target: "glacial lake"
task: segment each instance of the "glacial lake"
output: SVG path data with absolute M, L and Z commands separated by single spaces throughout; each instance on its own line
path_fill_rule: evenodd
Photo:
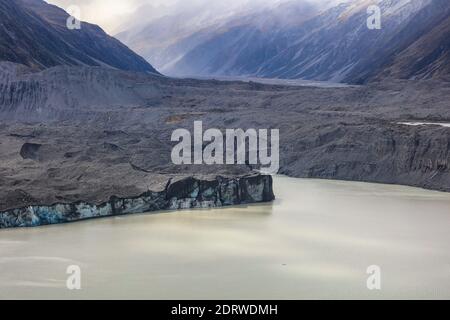
M 276 177 L 274 181 L 277 200 L 271 204 L 245 206 L 221 209 L 161 213 L 102 219 L 28 229 L 0 230 L 0 298 L 117 299 L 338 299 L 450 298 L 450 194 L 400 186 Z M 66 270 L 69 265 L 80 265 L 82 290 L 69 291 L 66 287 Z M 368 290 L 366 283 L 368 277 L 367 268 L 372 265 L 381 267 L 381 290 Z

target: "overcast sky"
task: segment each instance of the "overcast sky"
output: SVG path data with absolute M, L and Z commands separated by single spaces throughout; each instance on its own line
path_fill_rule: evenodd
M 223 9 L 224 2 L 226 2 L 226 9 L 232 10 L 246 3 L 253 5 L 276 3 L 290 0 L 45 0 L 66 10 L 70 5 L 78 5 L 81 9 L 81 20 L 97 24 L 99 25 L 109 33 L 113 35 L 118 32 L 123 30 L 125 22 L 130 19 L 137 10 L 145 10 L 149 20 L 160 15 L 183 9 L 183 7 L 196 5 L 207 10 L 214 7 Z M 345 0 L 296 0 L 299 1 L 307 1 L 319 3 L 334 1 L 347 1 Z M 212 4 L 221 4 L 219 7 Z
M 66 10 L 70 5 L 78 5 L 81 9 L 81 20 L 93 23 L 98 24 L 103 28 L 110 33 L 113 33 L 114 29 L 118 27 L 124 19 L 135 11 L 145 0 L 45 0 L 49 3 L 54 4 Z M 158 5 L 168 1 L 152 0 L 150 1 Z

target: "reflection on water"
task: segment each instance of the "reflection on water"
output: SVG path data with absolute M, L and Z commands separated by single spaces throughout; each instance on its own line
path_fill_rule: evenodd
M 0 298 L 61 298 L 238 299 L 371 298 L 450 298 L 450 194 L 405 187 L 346 182 L 311 180 L 275 177 L 275 188 L 278 200 L 271 204 L 212 210 L 189 211 L 142 215 L 86 221 L 78 223 L 29 229 L 0 230 Z M 65 290 L 66 267 L 74 264 L 80 266 L 82 271 L 82 291 Z M 382 272 L 382 291 L 369 291 L 366 287 L 366 268 L 371 265 L 380 265 Z

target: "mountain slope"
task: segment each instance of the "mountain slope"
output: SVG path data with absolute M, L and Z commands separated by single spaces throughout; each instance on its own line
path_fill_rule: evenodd
M 388 0 L 376 1 L 356 0 L 336 6 L 317 15 L 301 24 L 287 27 L 283 24 L 271 28 L 265 32 L 259 32 L 256 28 L 246 25 L 235 27 L 201 44 L 186 54 L 169 72 L 185 74 L 218 75 L 248 75 L 273 78 L 297 78 L 362 83 L 374 77 L 390 64 L 392 59 L 434 26 L 434 22 L 446 13 L 445 8 L 449 6 L 448 1 L 438 0 Z M 378 3 L 382 11 L 382 30 L 369 30 L 366 25 L 368 4 Z M 296 2 L 287 5 L 286 11 L 294 11 Z
M 9 61 L 26 65 L 34 69 L 42 69 L 58 65 L 72 65 L 107 66 L 124 70 L 158 73 L 151 65 L 120 42 L 109 36 L 98 26 L 82 22 L 80 30 L 69 30 L 65 24 L 69 16 L 64 10 L 40 0 L 1 0 L 0 5 L 0 61 Z
M 450 16 L 450 2 L 447 0 L 429 0 L 423 1 L 402 0 L 402 2 L 410 1 L 409 10 L 415 5 L 419 5 L 418 10 L 408 11 L 408 6 L 405 11 L 399 10 L 399 15 L 409 14 L 408 18 L 398 28 L 391 31 L 391 35 L 387 34 L 384 38 L 384 42 L 370 53 L 364 56 L 362 62 L 349 73 L 345 80 L 356 82 L 366 82 L 373 79 L 379 80 L 387 77 L 391 77 L 403 79 L 429 79 L 440 75 L 440 79 L 450 76 L 449 69 L 445 67 L 450 63 L 448 52 L 448 37 L 445 39 L 445 33 L 438 36 L 433 35 L 436 31 L 440 33 L 444 31 L 446 22 L 448 27 L 448 19 Z M 415 55 L 410 54 L 411 50 L 414 51 L 414 44 L 426 40 L 428 48 L 421 47 L 424 50 L 417 50 Z M 445 60 L 433 67 L 436 62 L 435 60 L 441 58 Z M 389 72 L 392 67 L 397 72 Z M 438 54 L 441 47 L 443 55 Z M 432 72 L 426 72 L 426 70 L 436 69 Z M 395 61 L 403 61 L 402 65 Z M 437 48 L 436 52 L 432 52 Z
M 250 0 L 236 1 L 228 3 L 213 1 L 196 0 L 181 10 L 169 13 L 160 17 L 141 24 L 137 27 L 130 22 L 131 27 L 115 36 L 131 47 L 164 73 L 180 73 L 173 66 L 190 51 L 212 39 L 218 38 L 223 34 L 235 28 L 243 28 L 243 33 L 247 32 L 254 33 L 257 38 L 262 33 L 267 34 L 267 30 L 285 29 L 289 25 L 293 23 L 298 24 L 306 17 L 310 17 L 313 13 L 318 13 L 314 1 L 306 0 L 296 0 L 297 4 L 293 6 L 284 5 L 290 0 L 273 0 L 269 2 L 265 1 Z M 134 20 L 142 21 L 140 13 L 147 10 L 144 8 L 136 13 Z M 245 39 L 236 39 L 236 45 L 246 45 Z M 262 35 L 260 41 L 265 44 L 269 39 Z M 187 67 L 194 61 L 188 61 Z M 251 37 L 247 40 L 252 41 Z
M 406 49 L 396 56 L 393 60 L 378 76 L 380 78 L 388 77 L 395 78 L 411 78 L 415 79 L 434 78 L 450 81 L 450 23 L 449 6 L 443 4 L 441 12 L 441 18 L 431 20 L 435 26 L 428 32 L 424 34 Z
M 269 8 L 262 8 L 246 14 L 236 14 L 234 18 L 204 28 L 185 37 L 181 37 L 163 50 L 165 73 L 180 76 L 248 76 L 274 78 L 319 80 L 354 83 L 365 83 L 372 80 L 387 77 L 410 79 L 446 78 L 450 75 L 449 66 L 448 36 L 450 11 L 450 2 L 446 0 L 354 0 L 329 2 L 329 7 L 321 7 L 305 0 L 294 0 Z M 382 10 L 382 30 L 369 30 L 366 23 L 368 16 L 367 9 L 370 4 L 377 4 Z M 152 37 L 148 30 L 140 33 L 140 38 L 146 34 Z
M 267 61 L 281 52 L 284 48 L 288 47 L 293 36 L 291 32 L 304 22 L 318 13 L 317 7 L 308 2 L 283 3 L 273 8 L 267 8 L 255 13 L 233 19 L 226 24 L 215 29 L 208 37 L 204 36 L 205 40 L 186 54 L 182 59 L 166 71 L 170 74 L 195 75 L 256 75 L 260 67 Z M 194 34 L 189 40 L 195 38 L 198 34 Z

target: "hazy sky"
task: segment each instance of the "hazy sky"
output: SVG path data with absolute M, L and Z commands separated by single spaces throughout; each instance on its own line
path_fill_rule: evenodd
M 49 3 L 54 4 L 66 10 L 66 9 L 72 5 L 78 5 L 81 9 L 81 20 L 98 24 L 103 28 L 110 33 L 113 33 L 114 29 L 118 27 L 125 18 L 136 11 L 135 10 L 146 0 L 45 0 Z M 172 0 L 148 0 L 157 5 L 159 5 Z
M 223 8 L 223 6 L 214 6 L 211 4 L 222 4 L 226 1 L 226 7 L 230 10 L 246 4 L 257 5 L 275 3 L 289 0 L 45 0 L 66 10 L 70 5 L 78 5 L 81 9 L 81 20 L 97 24 L 106 30 L 109 34 L 114 34 L 124 29 L 124 23 L 138 10 L 142 10 L 145 5 L 145 12 L 149 20 L 157 16 L 169 13 L 173 11 L 182 10 L 183 7 L 196 5 L 207 10 L 213 7 Z M 296 0 L 299 1 L 308 1 L 317 3 L 341 1 L 347 0 Z

